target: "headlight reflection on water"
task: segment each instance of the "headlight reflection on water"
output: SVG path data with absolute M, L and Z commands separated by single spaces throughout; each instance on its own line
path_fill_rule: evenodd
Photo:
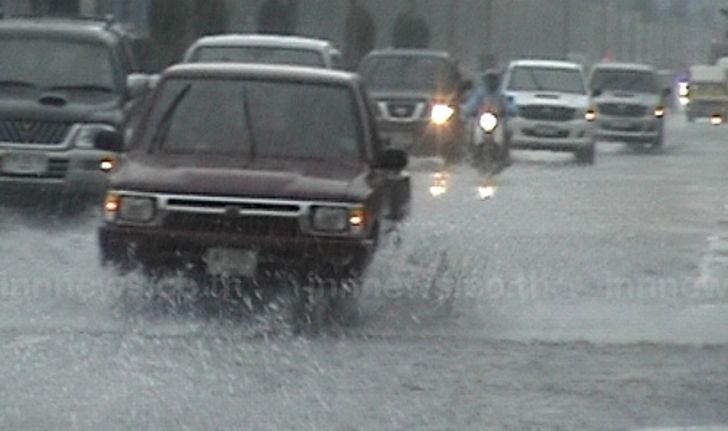
M 436 198 L 442 196 L 447 193 L 449 182 L 449 174 L 446 172 L 438 172 L 433 175 L 432 183 L 429 190 L 431 196 Z

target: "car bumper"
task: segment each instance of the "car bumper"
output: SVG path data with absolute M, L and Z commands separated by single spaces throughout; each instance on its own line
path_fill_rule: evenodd
M 598 141 L 637 142 L 651 142 L 659 139 L 662 133 L 663 121 L 654 117 L 646 118 L 629 118 L 603 117 L 598 120 L 598 127 L 596 137 Z
M 204 271 L 206 265 L 202 258 L 208 250 L 214 248 L 225 248 L 255 251 L 261 269 L 280 270 L 302 270 L 306 271 L 323 266 L 346 268 L 359 271 L 364 269 L 369 262 L 376 248 L 376 240 L 367 238 L 337 238 L 304 236 L 298 237 L 283 237 L 244 235 L 238 235 L 222 232 L 217 233 L 105 225 L 99 228 L 98 237 L 103 262 L 125 266 L 134 266 L 139 265 L 148 270 L 191 270 Z
M 442 150 L 446 150 L 450 147 L 459 145 L 462 140 L 464 127 L 460 122 L 453 120 L 442 126 L 435 125 L 428 121 L 399 122 L 381 121 L 378 123 L 380 135 L 385 138 L 389 138 L 391 147 L 404 150 L 414 155 L 434 155 L 441 154 Z
M 583 120 L 575 120 L 562 122 L 537 121 L 520 118 L 513 118 L 508 121 L 508 132 L 511 137 L 511 148 L 518 149 L 526 149 L 560 151 L 575 151 L 593 145 L 594 139 L 593 124 Z
M 0 187 L 10 192 L 59 192 L 89 195 L 102 195 L 106 187 L 108 175 L 100 170 L 100 161 L 114 156 L 110 153 L 92 150 L 42 151 L 34 151 L 0 148 Z M 32 154 L 45 159 L 45 168 L 31 173 L 18 173 L 9 167 L 7 162 L 13 154 Z

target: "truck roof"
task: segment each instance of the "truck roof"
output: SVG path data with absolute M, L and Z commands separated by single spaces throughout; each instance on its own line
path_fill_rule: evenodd
M 695 65 L 690 68 L 690 72 L 691 80 L 695 81 L 714 82 L 726 82 L 726 70 L 723 68 L 718 66 L 702 65 Z
M 217 35 L 204 37 L 198 40 L 194 43 L 193 47 L 209 46 L 222 47 L 253 46 L 259 46 L 277 48 L 304 49 L 321 51 L 322 50 L 332 48 L 333 46 L 330 41 L 318 39 L 293 36 L 266 35 L 250 34 L 228 34 L 226 35 Z
M 583 70 L 582 66 L 577 63 L 564 61 L 547 60 L 525 59 L 511 61 L 510 66 L 511 68 L 516 67 L 528 67 L 543 68 L 560 69 L 579 70 Z
M 347 72 L 316 68 L 293 66 L 233 63 L 188 63 L 172 66 L 163 73 L 163 78 L 221 79 L 257 79 L 290 80 L 300 82 L 310 82 L 315 83 L 348 85 L 356 81 L 357 75 Z

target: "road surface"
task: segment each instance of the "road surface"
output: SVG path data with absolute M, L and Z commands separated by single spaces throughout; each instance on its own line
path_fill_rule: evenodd
M 98 216 L 92 211 L 72 220 L 56 220 L 41 212 L 3 208 L 0 217 L 0 430 L 61 430 L 342 430 L 626 430 L 638 428 L 728 425 L 728 130 L 670 119 L 668 145 L 658 154 L 634 151 L 619 145 L 600 144 L 596 167 L 579 167 L 566 155 L 516 152 L 516 165 L 494 180 L 496 195 L 488 200 L 477 199 L 477 187 L 485 181 L 467 166 L 452 169 L 447 193 L 435 199 L 428 192 L 432 174 L 424 163 L 414 163 L 415 197 L 413 215 L 397 240 L 387 244 L 373 266 L 361 296 L 362 321 L 351 328 L 334 328 L 317 337 L 291 335 L 282 306 L 254 312 L 238 311 L 243 305 L 216 301 L 151 307 L 143 280 L 135 274 L 122 279 L 99 267 L 95 239 Z

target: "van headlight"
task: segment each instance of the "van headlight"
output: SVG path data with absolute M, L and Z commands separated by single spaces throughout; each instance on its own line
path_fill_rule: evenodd
M 499 122 L 497 115 L 490 112 L 486 112 L 481 115 L 479 122 L 480 127 L 487 133 L 493 133 L 498 126 Z
M 366 223 L 366 215 L 363 207 L 332 207 L 320 206 L 313 208 L 312 219 L 312 226 L 315 231 L 325 233 L 347 233 L 351 232 L 356 233 L 362 230 Z
M 152 221 L 156 214 L 156 199 L 152 197 L 120 195 L 116 193 L 109 193 L 106 198 L 104 207 L 107 220 L 112 221 L 135 223 L 147 223 Z
M 95 147 L 95 140 L 98 133 L 104 131 L 116 132 L 117 128 L 108 124 L 82 124 L 76 136 L 75 135 L 74 145 L 79 148 L 90 149 Z
M 445 104 L 436 104 L 432 107 L 431 116 L 431 120 L 433 124 L 438 125 L 442 125 L 446 123 L 454 116 L 455 112 L 455 108 Z

